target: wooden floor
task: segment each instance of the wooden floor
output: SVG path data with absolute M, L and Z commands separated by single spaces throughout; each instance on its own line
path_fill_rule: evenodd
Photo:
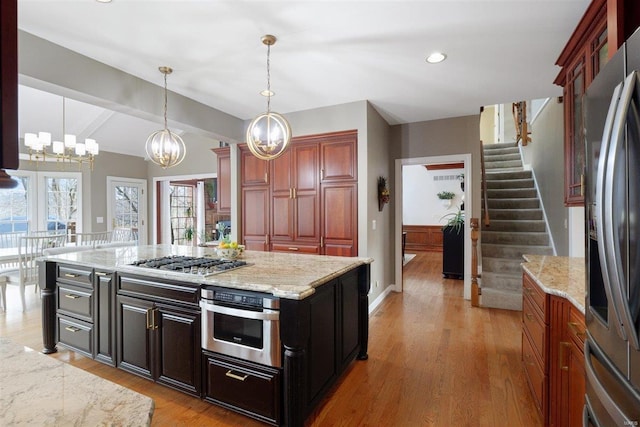
M 521 366 L 520 312 L 473 308 L 462 297 L 463 281 L 441 278 L 442 253 L 419 253 L 404 268 L 404 293 L 391 293 L 370 318 L 369 360 L 353 362 L 347 372 L 307 421 L 308 426 L 541 426 Z M 258 422 L 81 356 L 73 352 L 60 348 L 54 357 L 149 396 L 155 400 L 153 426 L 262 426 Z M 40 350 L 42 346 L 41 331 L 40 302 L 34 293 L 28 291 L 28 312 L 20 312 L 17 288 L 9 285 L 7 293 L 10 309 L 0 315 L 0 336 L 8 336 L 15 342 Z

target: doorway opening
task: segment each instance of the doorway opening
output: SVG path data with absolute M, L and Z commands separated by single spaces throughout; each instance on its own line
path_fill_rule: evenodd
M 465 184 L 460 197 L 464 203 L 465 210 L 467 214 L 465 218 L 464 229 L 464 299 L 470 299 L 471 295 L 471 235 L 469 226 L 473 205 L 472 191 L 473 185 L 472 178 L 471 157 L 470 153 L 462 154 L 401 159 L 396 159 L 395 164 L 395 193 L 399 200 L 403 200 L 403 167 L 413 165 L 442 164 L 462 164 Z M 403 203 L 396 203 L 395 218 L 395 283 L 394 290 L 401 293 L 403 289 L 402 269 L 402 256 L 403 214 L 404 208 Z

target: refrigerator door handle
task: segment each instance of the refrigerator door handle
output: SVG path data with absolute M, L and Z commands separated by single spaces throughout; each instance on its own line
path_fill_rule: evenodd
M 585 394 L 585 404 L 583 408 L 583 427 L 588 427 L 593 426 L 598 427 L 602 427 L 602 425 L 593 413 L 592 407 L 589 396 Z
M 619 252 L 619 247 L 615 245 L 616 239 L 615 233 L 617 228 L 608 217 L 609 221 L 605 221 L 605 243 L 609 249 L 607 263 L 610 268 L 610 274 L 614 303 L 621 318 L 624 332 L 628 341 L 636 350 L 640 350 L 640 344 L 636 327 L 630 309 L 627 288 L 628 277 L 623 270 L 622 262 L 615 262 L 625 255 Z M 633 101 L 633 95 L 638 78 L 637 72 L 633 71 L 627 77 L 624 82 L 613 125 L 611 136 L 611 143 L 608 155 L 607 183 L 605 185 L 608 190 L 605 194 L 605 208 L 610 208 L 609 212 L 615 212 L 613 197 L 614 174 L 617 168 L 626 168 L 626 165 L 616 165 L 618 150 L 620 150 L 624 140 L 627 115 Z
M 585 366 L 586 378 L 588 382 L 592 387 L 597 398 L 604 407 L 616 426 L 635 425 L 631 423 L 636 421 L 631 420 L 624 414 L 622 410 L 612 398 L 600 381 L 594 369 L 591 359 L 593 354 L 602 364 L 603 360 L 603 355 L 593 351 L 594 350 L 588 339 L 585 342 Z
M 597 245 L 601 264 L 602 275 L 604 288 L 607 299 L 612 302 L 615 319 L 613 319 L 614 327 L 618 334 L 622 339 L 626 340 L 626 337 L 621 316 L 612 291 L 611 280 L 610 263 L 607 248 L 610 247 L 605 238 L 605 210 L 604 208 L 607 189 L 611 189 L 606 177 L 606 173 L 609 168 L 608 161 L 611 142 L 611 135 L 622 90 L 622 82 L 614 90 L 611 100 L 606 119 L 602 139 L 602 143 L 597 172 L 595 201 Z M 615 268 L 615 261 L 613 264 Z

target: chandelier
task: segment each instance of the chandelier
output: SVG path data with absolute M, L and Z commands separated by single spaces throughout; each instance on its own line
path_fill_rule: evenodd
M 270 102 L 271 98 L 275 93 L 271 91 L 270 82 L 270 48 L 277 40 L 275 36 L 271 35 L 266 35 L 261 38 L 263 44 L 267 46 L 267 89 L 260 93 L 267 97 L 267 110 L 252 120 L 247 130 L 246 138 L 249 149 L 255 157 L 265 160 L 275 159 L 281 155 L 286 149 L 290 143 L 291 139 L 291 131 L 290 126 L 286 119 L 281 115 L 270 110 Z
M 77 163 L 79 168 L 84 164 L 88 164 L 91 170 L 93 170 L 94 158 L 99 152 L 99 145 L 95 139 L 87 138 L 82 142 L 77 142 L 76 135 L 66 133 L 66 98 L 62 97 L 62 129 L 63 141 L 57 140 L 52 141 L 52 134 L 49 132 L 25 133 L 24 138 L 24 143 L 28 150 L 30 160 L 36 162 L 43 162 L 50 158 L 55 159 L 58 163 L 64 167 L 73 163 Z
M 151 161 L 165 169 L 177 165 L 182 162 L 186 154 L 185 144 L 180 136 L 170 131 L 167 125 L 167 75 L 172 73 L 172 68 L 166 66 L 162 66 L 158 69 L 164 76 L 164 129 L 152 133 L 147 139 L 145 147 L 147 155 Z

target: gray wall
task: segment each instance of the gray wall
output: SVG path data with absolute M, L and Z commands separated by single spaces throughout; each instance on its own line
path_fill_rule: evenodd
M 477 178 L 472 180 L 472 192 L 473 196 L 472 216 L 479 218 L 481 213 L 480 192 L 480 151 L 481 147 L 480 140 L 479 115 L 468 116 L 413 123 L 393 126 L 391 130 L 391 155 L 393 159 L 403 159 L 471 153 L 472 159 L 472 176 Z
M 569 256 L 569 240 L 568 231 L 565 226 L 568 216 L 568 211 L 564 204 L 564 139 L 563 104 L 557 102 L 557 98 L 551 98 L 539 114 L 532 126 L 532 142 L 523 148 L 523 152 L 525 163 L 530 165 L 535 175 L 550 230 L 556 248 L 557 256 Z

